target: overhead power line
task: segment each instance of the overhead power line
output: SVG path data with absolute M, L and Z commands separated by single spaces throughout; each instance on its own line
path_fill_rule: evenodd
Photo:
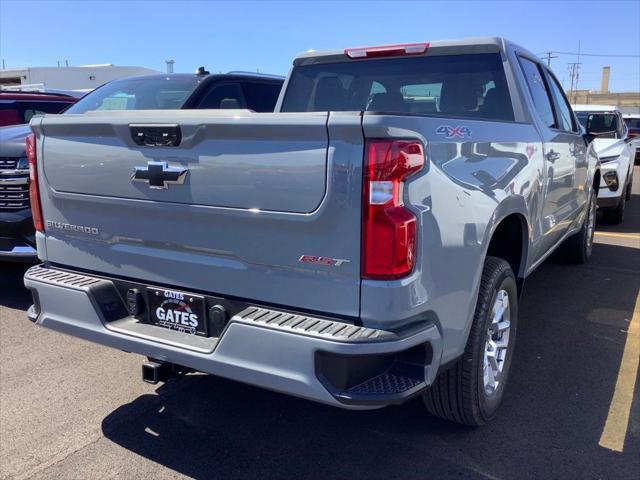
M 579 56 L 604 57 L 630 58 L 640 58 L 640 55 L 626 54 L 594 54 L 578 52 L 569 52 L 554 51 L 550 52 L 543 52 L 538 55 L 542 56 L 546 56 L 549 54 L 574 55 Z

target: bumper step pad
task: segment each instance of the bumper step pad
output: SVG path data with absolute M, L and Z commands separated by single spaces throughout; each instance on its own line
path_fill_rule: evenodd
M 397 335 L 391 332 L 363 327 L 343 322 L 300 315 L 257 307 L 249 307 L 234 316 L 232 320 L 259 326 L 330 340 L 353 343 L 387 341 L 397 339 Z
M 348 390 L 348 394 L 361 395 L 386 395 L 401 394 L 410 390 L 424 382 L 424 380 L 396 374 L 388 371 Z

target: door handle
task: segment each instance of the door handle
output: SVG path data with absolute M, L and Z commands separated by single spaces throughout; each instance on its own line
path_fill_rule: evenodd
M 560 158 L 560 153 L 553 151 L 555 150 L 550 150 L 546 155 L 547 160 L 551 162 L 554 162 Z

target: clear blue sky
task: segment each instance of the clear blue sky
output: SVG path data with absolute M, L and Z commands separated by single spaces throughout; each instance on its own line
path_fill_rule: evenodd
M 164 71 L 166 59 L 175 59 L 177 71 L 191 71 L 203 64 L 211 71 L 247 70 L 285 74 L 295 54 L 312 48 L 317 50 L 381 44 L 457 38 L 469 36 L 498 35 L 512 39 L 537 54 L 546 51 L 577 52 L 579 41 L 582 53 L 640 55 L 640 1 L 598 1 L 398 2 L 376 1 L 275 2 L 154 1 L 44 1 L 40 2 L 0 0 L 0 56 L 8 67 L 55 65 L 66 60 L 72 65 L 108 63 L 149 67 Z M 610 89 L 614 91 L 640 91 L 640 58 L 583 57 L 579 88 L 598 89 L 602 65 L 612 66 Z M 566 88 L 569 84 L 567 64 L 577 60 L 575 56 L 562 55 L 552 61 L 552 67 Z

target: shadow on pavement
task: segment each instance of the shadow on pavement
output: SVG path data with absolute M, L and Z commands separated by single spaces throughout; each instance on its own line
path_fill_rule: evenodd
M 601 214 L 598 217 L 597 230 L 603 232 L 626 233 L 640 233 L 640 187 L 634 188 L 637 193 L 632 194 L 631 198 L 627 203 L 625 208 L 624 219 L 621 224 L 610 224 L 606 222 Z M 640 168 L 636 168 L 634 176 L 634 187 L 640 184 Z
M 0 306 L 5 306 L 9 308 L 26 310 L 32 304 L 30 292 L 24 287 L 23 280 L 24 274 L 30 265 L 19 263 L 0 262 Z
M 638 292 L 640 275 L 640 250 L 597 243 L 590 265 L 574 267 L 547 262 L 528 280 L 521 310 L 521 324 L 510 384 L 501 413 L 488 427 L 472 430 L 428 416 L 418 399 L 404 406 L 365 412 L 344 411 L 205 375 L 189 375 L 158 388 L 157 395 L 144 395 L 112 412 L 103 422 L 103 433 L 111 441 L 146 458 L 194 478 L 440 478 L 635 478 L 640 467 L 639 414 L 637 391 L 624 453 L 618 454 L 597 446 L 605 423 L 630 320 Z

